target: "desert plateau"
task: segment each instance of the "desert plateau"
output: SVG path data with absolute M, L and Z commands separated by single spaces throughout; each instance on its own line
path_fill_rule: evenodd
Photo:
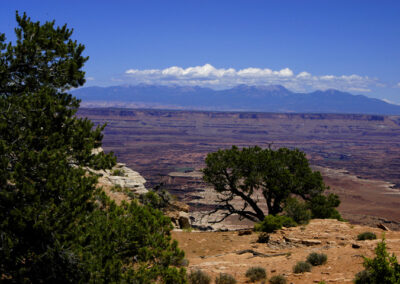
M 204 199 L 203 197 L 212 195 L 212 189 L 202 182 L 200 170 L 204 167 L 204 159 L 208 153 L 236 145 L 240 147 L 255 145 L 262 147 L 279 147 L 298 148 L 306 153 L 312 167 L 321 172 L 330 191 L 339 195 L 342 201 L 339 210 L 345 219 L 354 223 L 374 226 L 383 222 L 393 229 L 400 229 L 400 192 L 398 188 L 400 177 L 398 170 L 400 163 L 400 116 L 334 114 L 291 114 L 227 112 L 185 111 L 142 109 L 126 109 L 102 108 L 95 109 L 83 108 L 79 110 L 78 116 L 87 117 L 97 124 L 107 123 L 104 134 L 104 149 L 115 153 L 119 160 L 140 173 L 147 181 L 146 187 L 151 188 L 161 183 L 171 192 L 190 205 L 193 213 L 209 210 L 212 206 L 212 198 Z

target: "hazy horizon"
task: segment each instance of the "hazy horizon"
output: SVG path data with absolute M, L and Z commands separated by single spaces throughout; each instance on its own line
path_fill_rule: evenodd
M 66 24 L 74 29 L 73 38 L 86 46 L 85 55 L 90 57 L 84 68 L 86 72 L 87 86 L 106 86 L 143 83 L 172 85 L 172 84 L 208 87 L 219 89 L 228 88 L 239 84 L 256 85 L 278 84 L 296 92 L 309 92 L 315 90 L 334 89 L 384 100 L 395 103 L 400 103 L 400 18 L 400 2 L 393 0 L 383 2 L 370 0 L 336 1 L 302 0 L 266 1 L 185 1 L 181 0 L 163 1 L 159 0 L 139 1 L 54 1 L 46 0 L 40 1 L 17 0 L 3 1 L 0 16 L 1 32 L 5 33 L 8 40 L 14 41 L 15 11 L 26 12 L 33 20 L 48 21 L 55 20 L 57 25 Z

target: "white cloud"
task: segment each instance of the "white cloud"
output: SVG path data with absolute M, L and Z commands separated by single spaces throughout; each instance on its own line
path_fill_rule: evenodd
M 127 83 L 138 84 L 136 83 L 158 84 L 162 84 L 166 85 L 171 84 L 209 87 L 217 89 L 222 89 L 232 87 L 239 84 L 258 85 L 264 85 L 279 84 L 297 92 L 308 91 L 318 89 L 324 90 L 333 88 L 344 91 L 363 92 L 367 92 L 371 91 L 371 86 L 377 86 L 379 82 L 366 76 L 361 76 L 356 74 L 348 75 L 313 75 L 305 71 L 301 72 L 296 75 L 290 68 L 286 68 L 279 70 L 275 70 L 250 67 L 238 70 L 231 68 L 216 68 L 209 63 L 204 65 L 185 68 L 174 66 L 163 69 L 144 69 L 146 70 L 132 69 L 126 70 L 123 80 Z
M 398 82 L 396 86 L 400 88 L 400 82 Z
M 300 73 L 295 77 L 300 78 L 310 78 L 311 76 L 311 74 L 307 72 L 302 72 Z

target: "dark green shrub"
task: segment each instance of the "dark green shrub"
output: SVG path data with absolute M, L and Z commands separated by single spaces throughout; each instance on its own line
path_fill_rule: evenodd
M 161 192 L 156 192 L 151 190 L 146 193 L 139 196 L 139 201 L 144 205 L 146 205 L 156 209 L 162 210 L 168 206 L 169 204 L 169 199 L 162 198 L 164 197 L 164 195 L 160 195 Z M 163 191 L 162 194 L 164 194 Z
M 220 275 L 216 277 L 215 284 L 236 284 L 237 282 L 235 278 L 232 275 L 224 273 L 220 273 Z
M 194 270 L 196 271 L 191 271 L 191 272 L 188 277 L 189 283 L 192 284 L 208 284 L 212 281 L 211 280 L 210 276 L 206 273 L 200 270 Z
M 250 267 L 246 272 L 245 276 L 250 279 L 251 282 L 260 281 L 258 280 L 266 279 L 267 275 L 265 269 L 261 267 Z
M 269 281 L 270 284 L 285 284 L 287 283 L 286 278 L 282 275 L 278 275 L 271 277 Z
M 370 272 L 369 272 L 365 270 L 358 272 L 355 276 L 354 284 L 368 284 L 373 283 L 372 280 Z
M 291 218 L 298 224 L 308 224 L 308 223 L 311 218 L 311 212 L 308 208 L 307 204 L 303 202 L 300 202 L 298 199 L 294 198 L 288 198 L 285 203 L 284 209 L 283 210 L 285 215 Z
M 321 195 L 317 195 L 310 200 L 307 204 L 309 209 L 311 210 L 312 218 L 331 219 L 336 219 L 340 221 L 342 221 L 343 220 L 340 214 L 337 210 L 336 207 L 340 206 L 340 201 L 338 196 L 335 194 L 330 194 L 327 196 L 323 195 L 319 194 Z
M 264 232 L 263 232 L 259 234 L 257 241 L 257 243 L 268 243 L 270 238 L 269 234 Z
M 327 259 L 327 255 L 322 253 L 318 253 L 312 252 L 314 253 L 310 253 L 307 258 L 307 262 L 314 266 L 316 266 L 321 265 L 326 263 Z
M 364 233 L 360 233 L 357 237 L 357 240 L 375 240 L 376 238 L 376 234 L 372 232 L 362 232 Z
M 111 175 L 114 176 L 123 176 L 121 177 L 125 176 L 125 172 L 121 169 L 115 169 L 111 171 Z
M 376 258 L 368 258 L 364 257 L 364 261 L 363 265 L 366 270 L 359 272 L 356 276 L 355 283 L 361 284 L 366 283 L 381 283 L 383 284 L 400 283 L 400 265 L 398 264 L 397 257 L 392 253 L 391 257 L 387 251 L 384 238 L 381 242 L 379 242 L 375 250 Z
M 282 226 L 287 228 L 292 227 L 298 226 L 297 225 L 297 223 L 291 218 L 287 216 L 276 216 L 279 217 L 282 223 Z
M 267 215 L 263 221 L 255 225 L 254 229 L 257 231 L 265 232 L 267 233 L 271 233 L 277 230 L 282 228 L 283 226 L 287 227 L 291 227 L 296 226 L 296 224 L 290 217 L 277 215 L 276 216 L 272 215 Z
M 310 272 L 311 270 L 311 264 L 307 263 L 309 262 L 300 261 L 296 263 L 296 264 L 293 268 L 293 272 L 295 273 L 299 273 Z
M 95 126 L 89 119 L 76 117 L 80 101 L 68 93 L 69 89 L 82 86 L 85 81 L 83 67 L 88 58 L 83 56 L 84 46 L 71 38 L 72 32 L 66 25 L 58 28 L 53 21 L 42 23 L 33 21 L 25 14 L 17 15 L 16 36 L 12 42 L 6 42 L 5 35 L 0 33 L 0 236 L 0 283 L 186 283 L 186 271 L 175 266 L 185 256 L 170 235 L 172 228 L 170 220 L 160 212 L 134 202 L 117 204 L 109 200 L 97 185 L 98 174 L 91 173 L 86 169 L 109 170 L 115 165 L 116 159 L 113 155 L 97 151 L 102 143 L 104 125 Z

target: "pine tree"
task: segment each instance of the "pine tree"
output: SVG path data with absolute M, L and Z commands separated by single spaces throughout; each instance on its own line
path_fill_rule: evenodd
M 94 283 L 120 282 L 124 279 L 145 279 L 144 283 L 157 279 L 167 282 L 172 279 L 178 283 L 184 280 L 183 271 L 169 266 L 178 263 L 184 256 L 167 235 L 171 229 L 169 220 L 153 210 L 134 203 L 119 207 L 109 200 L 96 187 L 97 177 L 85 171 L 86 167 L 101 169 L 113 167 L 116 160 L 112 153 L 92 154 L 92 150 L 101 146 L 103 125 L 95 128 L 90 120 L 75 117 L 80 101 L 66 92 L 71 88 L 81 86 L 85 83 L 83 67 L 88 58 L 83 56 L 84 46 L 71 39 L 72 31 L 65 25 L 57 28 L 54 21 L 41 24 L 17 13 L 16 43 L 6 42 L 5 35 L 0 34 L 0 278 L 1 282 L 22 283 L 59 282 L 64 283 Z M 148 272 L 139 270 L 144 263 L 153 268 Z M 137 254 L 139 247 L 147 251 L 144 255 Z M 143 215 L 143 220 L 137 217 L 138 212 Z M 150 227 L 138 230 L 142 225 Z

